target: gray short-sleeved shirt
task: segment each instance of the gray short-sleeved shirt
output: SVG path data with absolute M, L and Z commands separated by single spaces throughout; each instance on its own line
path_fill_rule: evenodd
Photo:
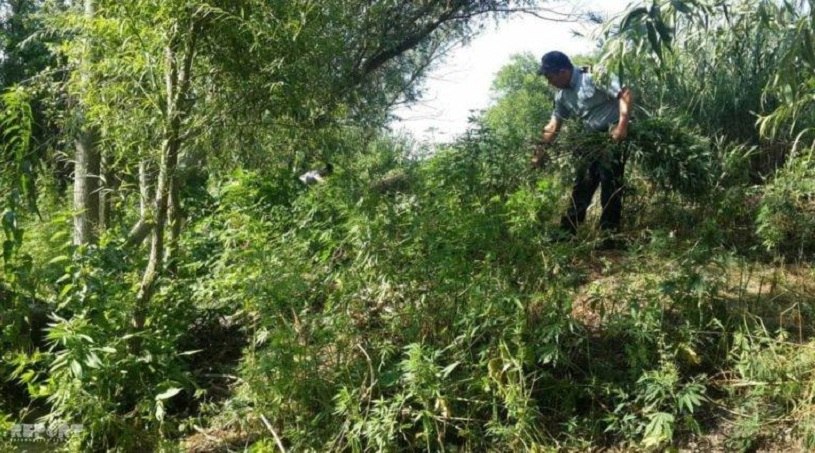
M 588 128 L 597 131 L 607 130 L 619 121 L 619 109 L 618 96 L 621 91 L 620 83 L 613 77 L 607 87 L 597 87 L 591 74 L 574 67 L 570 84 L 570 88 L 558 90 L 555 99 L 555 108 L 552 116 L 562 121 L 572 117 L 580 118 Z

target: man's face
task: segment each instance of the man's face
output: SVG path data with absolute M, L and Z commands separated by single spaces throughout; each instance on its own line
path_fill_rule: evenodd
M 560 89 L 566 89 L 570 87 L 571 77 L 571 71 L 567 69 L 561 69 L 557 71 L 552 73 L 545 73 L 544 76 L 547 80 L 550 85 Z

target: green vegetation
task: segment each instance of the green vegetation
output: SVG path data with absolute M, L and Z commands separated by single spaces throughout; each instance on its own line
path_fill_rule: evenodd
M 605 138 L 565 129 L 542 171 L 529 168 L 532 145 L 551 111 L 551 92 L 535 73 L 536 56 L 518 55 L 495 77 L 493 105 L 475 118 L 465 136 L 429 151 L 385 130 L 394 103 L 416 97 L 427 69 L 448 46 L 479 31 L 479 17 L 495 17 L 533 2 L 265 1 L 30 1 L 0 1 L 4 17 L 0 133 L 3 262 L 0 274 L 0 449 L 29 449 L 22 426 L 72 427 L 62 440 L 43 430 L 53 451 L 586 451 L 591 449 L 774 451 L 815 449 L 815 148 L 812 2 L 669 0 L 633 4 L 626 14 L 603 25 L 602 52 L 579 59 L 594 63 L 599 76 L 617 71 L 636 94 L 636 113 L 629 139 L 619 146 L 628 158 L 622 251 L 600 251 L 601 237 L 589 220 L 572 242 L 551 242 L 566 205 L 575 149 Z M 296 175 L 330 160 L 335 170 L 324 184 L 301 185 Z

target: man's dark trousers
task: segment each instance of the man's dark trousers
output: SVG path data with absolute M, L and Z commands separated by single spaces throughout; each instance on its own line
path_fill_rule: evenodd
M 585 220 L 586 211 L 599 184 L 601 188 L 602 214 L 600 220 L 600 228 L 606 231 L 616 232 L 619 228 L 622 210 L 623 180 L 625 161 L 620 149 L 615 146 L 601 151 L 579 157 L 576 169 L 575 183 L 571 195 L 571 203 L 566 215 L 561 218 L 561 228 L 573 234 L 576 232 L 577 226 Z M 575 153 L 579 156 L 583 153 Z

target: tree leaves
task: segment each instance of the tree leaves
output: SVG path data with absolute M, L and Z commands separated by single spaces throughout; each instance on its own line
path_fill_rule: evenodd
M 649 21 L 644 25 L 646 25 L 647 35 L 649 41 L 652 49 L 656 54 L 662 62 L 662 44 L 660 39 L 658 36 L 654 23 Z
M 688 6 L 685 1 L 681 0 L 670 0 L 670 4 L 678 11 L 684 14 L 691 14 L 693 11 L 692 7 Z M 689 3 L 695 3 L 694 1 Z
M 155 400 L 158 401 L 169 399 L 181 392 L 183 390 L 180 388 L 175 387 L 171 387 L 166 390 L 160 394 L 156 395 Z
M 9 265 L 17 248 L 22 245 L 23 230 L 18 221 L 18 212 L 23 202 L 27 202 L 27 208 L 36 213 L 36 195 L 34 189 L 34 173 L 31 161 L 31 138 L 33 127 L 33 116 L 27 93 L 18 87 L 2 93 L 0 100 L 2 111 L 0 111 L 0 154 L 5 161 L 0 169 L 0 195 L 4 200 L 4 211 L 2 215 L 2 226 L 5 237 L 3 244 L 3 257 L 5 264 Z
M 656 447 L 673 438 L 673 433 L 675 418 L 671 413 L 660 412 L 649 415 L 649 422 L 645 429 L 643 440 L 643 445 L 649 448 Z
M 639 7 L 632 10 L 625 16 L 621 22 L 620 27 L 620 31 L 623 32 L 630 29 L 633 24 L 638 24 L 640 18 L 648 13 L 648 8 L 644 7 Z

